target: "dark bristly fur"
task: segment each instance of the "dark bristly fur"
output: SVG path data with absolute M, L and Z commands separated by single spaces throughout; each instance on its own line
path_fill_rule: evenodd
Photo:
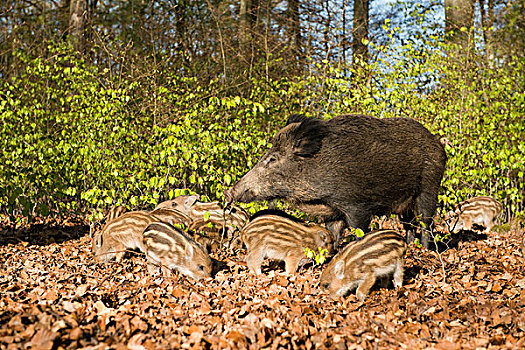
M 411 223 L 417 215 L 421 216 L 426 227 L 431 228 L 437 204 L 437 197 L 446 162 L 446 154 L 439 140 L 417 121 L 411 119 L 395 118 L 380 119 L 361 115 L 344 115 L 326 121 L 306 118 L 292 118 L 292 122 L 277 133 L 272 141 L 272 147 L 247 174 L 242 177 L 232 188 L 225 192 L 225 197 L 228 202 L 238 201 L 243 202 L 278 199 L 288 200 L 311 215 L 321 217 L 339 231 L 347 225 L 367 231 L 372 216 L 393 213 L 399 214 L 409 232 L 408 241 L 414 240 L 415 231 Z M 428 247 L 428 234 L 422 237 L 422 244 Z M 335 232 L 337 241 L 339 232 Z

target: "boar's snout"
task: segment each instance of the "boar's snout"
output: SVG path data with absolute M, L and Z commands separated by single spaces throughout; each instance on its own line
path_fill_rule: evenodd
M 231 188 L 225 191 L 225 199 L 227 203 L 232 203 L 236 201 L 242 202 L 244 203 L 248 203 L 256 199 L 256 197 L 254 194 L 253 190 L 249 189 L 242 188 L 237 184 Z

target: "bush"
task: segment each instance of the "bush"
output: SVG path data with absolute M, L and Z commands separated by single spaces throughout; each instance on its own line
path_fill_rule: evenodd
M 217 80 L 203 87 L 194 79 L 180 78 L 169 72 L 158 72 L 160 84 L 154 89 L 145 82 L 132 81 L 85 62 L 66 47 L 50 45 L 48 58 L 18 56 L 26 65 L 25 74 L 2 83 L 0 105 L 0 143 L 3 153 L 0 169 L 0 211 L 9 215 L 64 215 L 94 213 L 100 216 L 102 208 L 123 204 L 131 208 L 154 206 L 157 202 L 178 195 L 177 188 L 187 188 L 213 199 L 223 199 L 223 191 L 247 171 L 268 147 L 272 135 L 281 127 L 289 114 L 299 112 L 327 118 L 341 113 L 364 113 L 384 117 L 410 117 L 422 122 L 434 133 L 449 140 L 446 150 L 449 157 L 440 200 L 447 209 L 459 201 L 475 195 L 491 195 L 504 203 L 507 218 L 524 212 L 525 126 L 523 119 L 525 109 L 524 62 L 518 59 L 504 69 L 486 67 L 478 54 L 454 56 L 454 51 L 438 43 L 428 42 L 424 51 L 407 46 L 401 54 L 386 47 L 374 47 L 379 57 L 373 64 L 356 64 L 352 67 L 331 65 L 327 62 L 316 64 L 315 74 L 305 77 L 275 81 L 253 80 L 250 95 L 244 97 L 232 94 Z M 157 106 L 162 113 L 149 113 L 145 106 Z

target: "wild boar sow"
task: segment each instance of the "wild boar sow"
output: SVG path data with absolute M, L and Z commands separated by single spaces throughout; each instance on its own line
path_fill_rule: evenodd
M 446 154 L 439 140 L 419 123 L 411 119 L 397 118 L 380 119 L 361 115 L 343 115 L 327 121 L 307 118 L 301 120 L 293 119 L 274 136 L 271 148 L 248 173 L 243 176 L 234 186 L 225 192 L 226 201 L 249 202 L 259 200 L 283 199 L 293 202 L 308 214 L 320 217 L 329 222 L 344 221 L 347 225 L 367 230 L 373 215 L 400 214 L 403 222 L 410 223 L 416 215 L 421 215 L 427 227 L 431 225 L 437 204 L 437 197 L 446 162 Z M 410 230 L 408 240 L 414 240 L 414 230 Z M 428 236 L 424 235 L 422 243 L 428 247 Z

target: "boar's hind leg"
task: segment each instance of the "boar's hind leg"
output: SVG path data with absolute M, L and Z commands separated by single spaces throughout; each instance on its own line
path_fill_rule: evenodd
M 421 242 L 424 248 L 428 248 L 430 239 L 433 229 L 433 218 L 435 214 L 437 206 L 437 191 L 434 192 L 430 191 L 428 192 L 422 192 L 418 198 L 416 198 L 416 212 L 422 216 L 422 220 L 424 227 L 420 229 L 422 233 L 421 238 Z

